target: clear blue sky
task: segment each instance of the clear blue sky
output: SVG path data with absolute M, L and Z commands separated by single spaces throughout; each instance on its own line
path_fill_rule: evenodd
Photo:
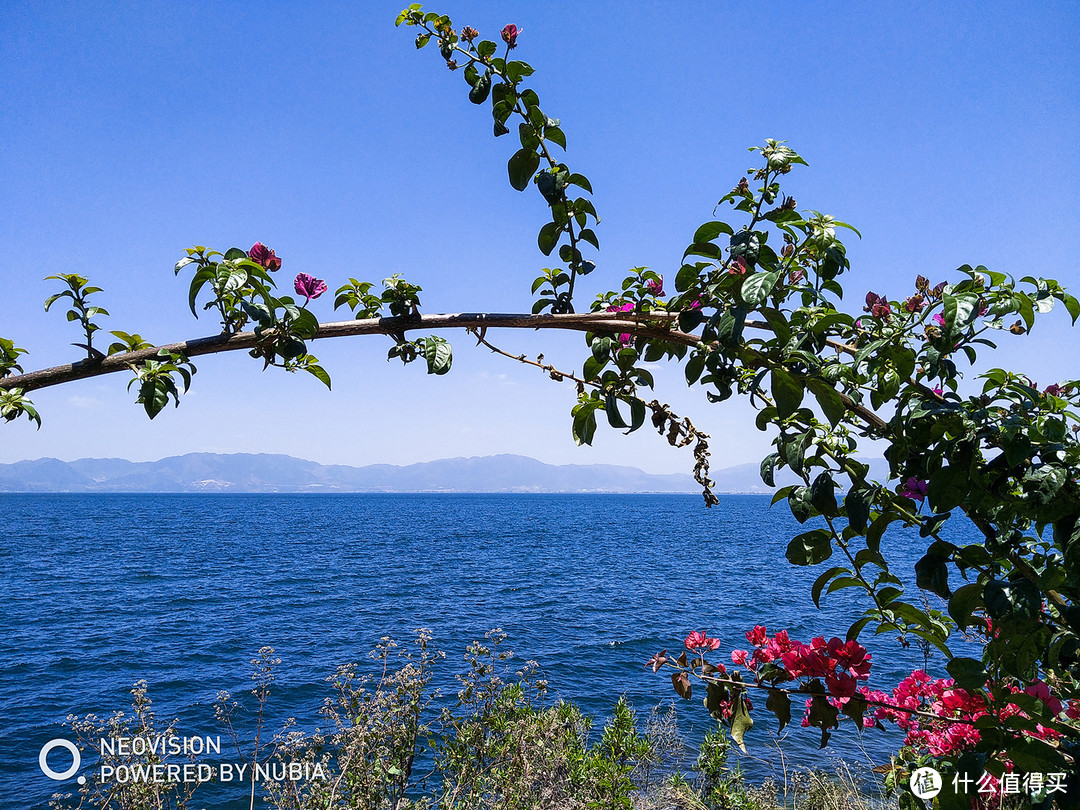
M 444 69 L 433 47 L 417 53 L 410 29 L 395 29 L 396 3 L 8 3 L 0 11 L 0 333 L 30 350 L 27 369 L 76 360 L 78 334 L 59 312 L 43 313 L 51 272 L 81 272 L 106 290 L 98 298 L 112 313 L 104 328 L 138 332 L 157 343 L 214 333 L 213 318 L 194 321 L 186 307 L 186 282 L 173 276 L 172 265 L 193 243 L 224 248 L 264 241 L 283 258 L 286 281 L 301 270 L 328 280 L 331 290 L 351 276 L 378 281 L 396 271 L 422 286 L 425 312 L 529 310 L 529 282 L 547 262 L 534 245 L 546 211 L 535 190 L 518 195 L 505 182 L 512 137 L 492 139 L 490 113 L 467 103 L 465 82 Z M 626 268 L 645 264 L 672 278 L 691 233 L 751 163 L 745 148 L 769 137 L 786 139 L 811 165 L 788 176 L 797 201 L 858 225 L 865 238 L 849 240 L 851 307 L 869 290 L 904 297 L 918 272 L 940 281 L 966 261 L 1015 274 L 1044 274 L 1080 289 L 1077 145 L 1080 128 L 1080 7 L 1073 3 L 543 3 L 449 1 L 437 9 L 493 38 L 508 21 L 524 29 L 517 54 L 538 70 L 532 81 L 547 112 L 563 121 L 570 165 L 592 179 L 603 251 L 581 302 L 617 284 Z M 594 448 L 576 449 L 569 435 L 573 388 L 471 346 L 465 335 L 448 334 L 455 347 L 455 369 L 439 379 L 385 360 L 385 337 L 313 344 L 335 381 L 332 394 L 309 376 L 264 371 L 244 354 L 202 358 L 187 402 L 149 423 L 120 374 L 35 393 L 45 423 L 39 432 L 25 422 L 0 426 L 0 462 L 39 457 L 117 456 L 140 460 L 193 451 L 287 453 L 326 463 L 402 462 L 513 451 L 556 463 L 623 462 L 657 472 L 688 471 L 690 458 L 644 430 L 628 439 L 602 428 Z M 673 370 L 658 370 L 659 395 L 714 435 L 717 466 L 759 459 L 768 447 L 741 406 L 711 406 Z M 1044 381 L 1080 377 L 1078 342 L 1063 313 L 1029 339 L 1012 340 L 1001 361 Z M 570 369 L 584 357 L 581 337 L 512 333 L 496 336 L 512 352 L 540 353 Z M 344 318 L 325 297 L 314 306 L 322 321 Z

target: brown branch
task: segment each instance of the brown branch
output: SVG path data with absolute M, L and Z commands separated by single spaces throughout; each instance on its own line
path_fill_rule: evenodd
M 415 330 L 458 328 L 480 328 L 561 329 L 586 332 L 597 330 L 624 332 L 692 346 L 700 344 L 700 337 L 654 325 L 648 322 L 670 320 L 675 316 L 669 313 L 642 314 L 598 312 L 560 315 L 540 314 L 467 313 L 375 318 L 321 324 L 316 339 L 382 334 L 391 336 Z M 242 332 L 231 335 L 224 334 L 167 344 L 137 351 L 111 355 L 102 359 L 87 360 L 29 372 L 0 379 L 0 389 L 19 388 L 25 392 L 73 381 L 122 371 L 157 357 L 159 351 L 178 353 L 188 358 L 217 353 L 255 348 L 257 341 L 255 332 Z

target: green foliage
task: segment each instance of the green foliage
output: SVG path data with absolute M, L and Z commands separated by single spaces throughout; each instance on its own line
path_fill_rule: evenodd
M 67 285 L 68 289 L 48 297 L 43 305 L 47 312 L 55 302 L 66 297 L 71 301 L 66 317 L 69 322 L 79 321 L 85 335 L 85 343 L 72 344 L 87 351 L 87 360 L 101 359 L 102 353 L 92 347 L 92 336 L 100 327 L 90 319 L 97 316 L 110 314 L 106 309 L 88 303 L 89 296 L 102 291 L 99 287 L 89 285 L 87 278 L 76 274 L 59 274 L 46 277 L 46 280 L 61 280 Z
M 131 366 L 135 376 L 129 383 L 128 388 L 137 383 L 139 387 L 136 402 L 142 405 L 149 418 L 153 419 L 167 405 L 171 398 L 178 408 L 181 392 L 177 385 L 177 378 L 181 382 L 184 394 L 189 390 L 192 375 L 196 372 L 195 367 L 180 354 L 162 349 L 158 353 L 159 360 L 149 359 L 140 364 Z
M 0 389 L 0 417 L 9 423 L 20 416 L 25 416 L 40 428 L 41 422 L 40 416 L 30 400 L 25 395 L 22 388 L 12 388 L 8 389 Z
M 396 24 L 422 28 L 416 40 L 418 49 L 434 38 L 438 41 L 440 54 L 450 70 L 459 70 L 458 58 L 464 60 L 463 77 L 469 86 L 468 97 L 473 104 L 482 105 L 490 101 L 494 136 L 510 134 L 509 119 L 517 116 L 519 148 L 508 158 L 507 171 L 510 187 L 523 192 L 533 183 L 548 206 L 551 218 L 540 230 L 537 241 L 542 252 L 548 256 L 559 246 L 559 257 L 567 266 L 551 272 L 533 312 L 549 311 L 555 314 L 572 312 L 575 283 L 579 275 L 587 275 L 596 266 L 584 258 L 581 249 L 585 243 L 598 250 L 599 240 L 588 224 L 590 216 L 595 224 L 599 220 L 592 202 L 586 198 L 572 196 L 570 187 L 575 186 L 591 194 L 592 188 L 588 179 L 554 158 L 553 147 L 566 150 L 566 137 L 558 121 L 542 111 L 537 93 L 522 84 L 535 70 L 526 62 L 510 59 L 510 51 L 517 46 L 517 32 L 502 31 L 505 46 L 502 56 L 497 56 L 498 44 L 490 40 L 477 40 L 478 32 L 467 27 L 456 31 L 448 17 L 431 13 L 424 14 L 418 4 L 412 4 L 398 15 Z

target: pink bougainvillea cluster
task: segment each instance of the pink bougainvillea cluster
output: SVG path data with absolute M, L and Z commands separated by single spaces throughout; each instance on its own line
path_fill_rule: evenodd
M 790 638 L 786 629 L 769 636 L 765 626 L 758 625 L 744 634 L 752 649 L 733 649 L 731 663 L 746 670 L 747 680 L 736 670 L 730 673 L 722 663 L 705 663 L 704 653 L 720 649 L 721 641 L 695 629 L 687 637 L 683 646 L 700 657 L 688 663 L 684 654 L 678 661 L 668 657 L 666 649 L 646 663 L 656 671 L 667 664 L 681 671 L 672 678 L 676 686 L 689 684 L 688 674 L 700 669 L 699 678 L 723 682 L 739 689 L 747 687 L 776 690 L 777 684 L 792 680 L 800 685 L 787 692 L 809 694 L 802 726 L 821 725 L 821 721 L 810 722 L 815 701 L 824 700 L 841 712 L 852 699 L 863 702 L 866 712 L 848 712 L 867 728 L 888 720 L 906 732 L 905 747 L 940 758 L 973 751 L 981 739 L 975 720 L 992 712 L 984 693 L 958 687 L 953 679 L 934 678 L 921 669 L 911 673 L 889 693 L 869 688 L 859 683 L 869 679 L 872 657 L 858 641 L 815 637 L 808 644 Z M 1008 694 L 1025 694 L 1042 702 L 1052 716 L 1080 720 L 1080 701 L 1063 702 L 1054 696 L 1046 683 L 1038 679 L 1025 688 L 1010 685 L 994 713 L 999 722 L 1014 717 L 1031 719 L 1017 704 L 1008 700 Z M 1036 723 L 1027 735 L 1047 740 L 1061 737 L 1057 730 Z M 730 719 L 731 695 L 725 693 L 724 720 Z

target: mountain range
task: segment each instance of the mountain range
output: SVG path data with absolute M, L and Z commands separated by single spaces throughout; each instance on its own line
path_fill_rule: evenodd
M 134 462 L 122 459 L 84 459 L 68 462 L 47 458 L 0 465 L 0 492 L 233 492 L 242 493 L 303 492 L 527 492 L 684 493 L 696 492 L 700 489 L 689 474 L 651 474 L 633 467 L 602 464 L 550 465 L 525 456 L 505 454 L 481 457 L 445 459 L 402 466 L 379 464 L 358 467 L 320 464 L 280 454 L 227 454 L 194 453 L 148 462 Z M 758 464 L 750 463 L 713 471 L 716 492 L 769 492 L 758 475 Z M 777 485 L 796 481 L 788 470 L 777 473 Z

